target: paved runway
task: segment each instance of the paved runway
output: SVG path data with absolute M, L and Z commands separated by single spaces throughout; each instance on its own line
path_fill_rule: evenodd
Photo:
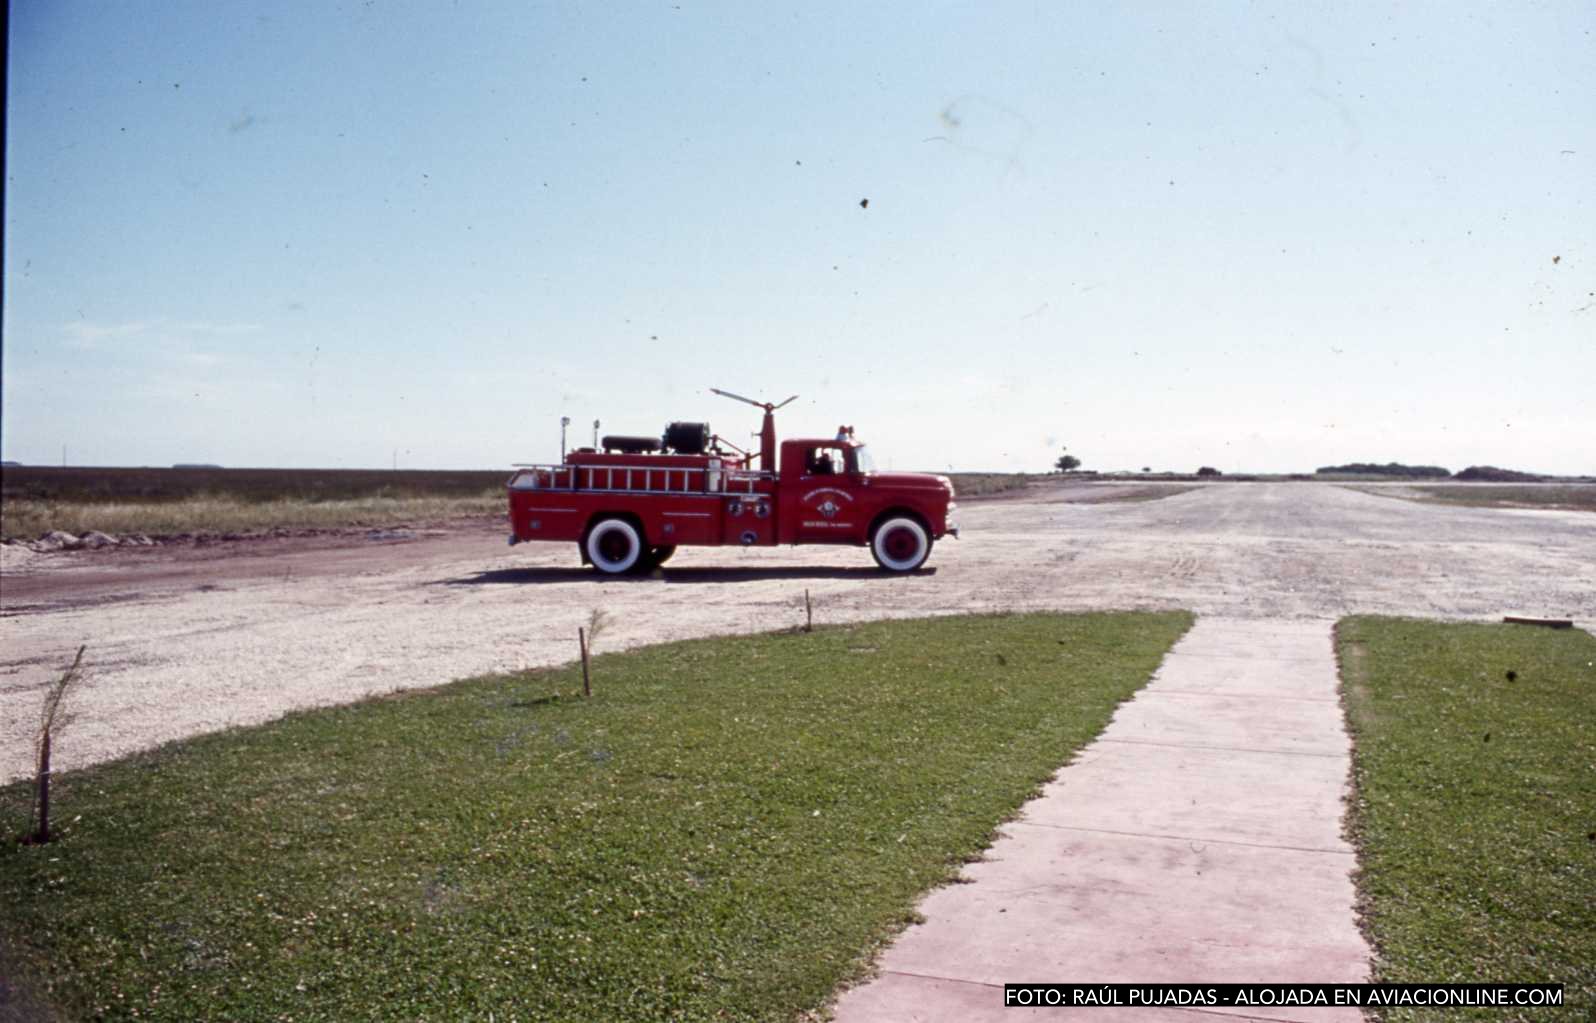
M 1001 610 L 1190 609 L 1205 617 L 1330 620 L 1362 612 L 1492 620 L 1516 611 L 1572 618 L 1584 628 L 1596 627 L 1596 514 L 1510 511 L 1419 504 L 1324 483 L 1218 483 L 1154 501 L 1071 503 L 1115 494 L 1114 485 L 1039 486 L 1021 498 L 969 504 L 963 510 L 964 540 L 938 543 L 923 574 L 884 578 L 861 548 L 687 549 L 654 578 L 606 579 L 580 567 L 572 544 L 504 546 L 502 530 L 489 526 L 352 546 L 246 544 L 217 551 L 117 551 L 43 556 L 0 582 L 0 782 L 27 773 L 41 687 L 87 643 L 88 685 L 79 693 L 77 720 L 58 750 L 60 767 L 69 769 L 205 731 L 265 721 L 291 711 L 484 673 L 565 662 L 576 656 L 575 632 L 596 607 L 608 611 L 607 650 L 702 635 L 770 630 L 802 622 L 804 590 L 811 591 L 818 622 Z

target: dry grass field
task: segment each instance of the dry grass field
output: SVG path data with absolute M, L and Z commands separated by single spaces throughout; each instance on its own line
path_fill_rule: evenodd
M 956 497 L 960 499 L 990 495 L 1023 489 L 1034 476 L 1021 473 L 946 473 L 954 485 Z
M 1494 484 L 1414 487 L 1423 496 L 1418 499 L 1443 503 L 1487 507 L 1529 507 L 1596 511 L 1596 485 L 1588 484 Z
M 1549 483 L 1474 484 L 1468 483 L 1357 488 L 1374 495 L 1466 507 L 1507 508 L 1533 508 L 1561 510 L 1596 511 L 1596 484 L 1590 483 Z
M 202 532 L 239 533 L 271 529 L 362 527 L 502 514 L 505 471 L 439 471 L 6 467 L 0 479 L 0 529 L 6 539 L 37 537 L 46 531 L 169 534 Z
M 239 534 L 275 529 L 297 530 L 384 526 L 503 514 L 505 497 L 496 489 L 475 497 L 374 497 L 317 501 L 292 498 L 253 502 L 229 496 L 203 496 L 164 502 L 51 503 L 22 500 L 7 503 L 4 512 L 4 538 L 33 538 L 54 529 L 80 535 L 93 529 L 114 535 L 134 533 L 156 536 L 204 533 Z

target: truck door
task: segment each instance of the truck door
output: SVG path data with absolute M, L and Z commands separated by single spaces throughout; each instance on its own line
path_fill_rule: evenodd
M 787 506 L 796 521 L 793 535 L 798 543 L 861 543 L 867 523 L 861 521 L 860 480 L 849 459 L 850 453 L 846 445 L 818 443 L 804 447 L 798 478 L 791 490 L 794 499 Z M 789 481 L 784 478 L 781 483 L 784 491 L 790 487 Z

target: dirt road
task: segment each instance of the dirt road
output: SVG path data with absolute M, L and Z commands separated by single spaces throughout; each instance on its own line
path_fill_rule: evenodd
M 331 541 L 267 542 L 224 550 L 88 552 L 37 557 L 0 577 L 0 781 L 27 774 L 42 685 L 86 643 L 89 683 L 79 694 L 77 719 L 58 747 L 58 767 L 78 767 L 195 733 L 268 720 L 290 710 L 484 673 L 562 662 L 576 655 L 575 630 L 598 607 L 612 616 L 600 650 L 714 633 L 747 632 L 799 624 L 805 587 L 813 594 L 817 622 L 983 610 L 1181 608 L 1224 617 L 1329 619 L 1357 611 L 1490 620 L 1511 612 L 1570 617 L 1585 629 L 1596 625 L 1596 516 L 1578 512 L 1474 509 L 1415 503 L 1315 482 L 1202 486 L 1160 500 L 1076 503 L 1104 492 L 1042 486 L 1020 498 L 963 505 L 964 540 L 939 543 L 925 571 L 909 577 L 882 577 L 863 549 L 683 550 L 656 578 L 606 579 L 580 567 L 573 547 L 530 545 L 507 551 L 499 525 Z

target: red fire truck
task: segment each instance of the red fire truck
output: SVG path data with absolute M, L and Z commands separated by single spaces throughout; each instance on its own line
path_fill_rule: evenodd
M 842 427 L 834 437 L 776 440 L 774 412 L 794 399 L 773 405 L 712 388 L 717 393 L 764 409 L 760 451 L 748 453 L 710 432 L 708 423 L 671 422 L 661 437 L 605 436 L 598 448 L 578 448 L 559 464 L 521 465 L 508 482 L 511 545 L 529 541 L 577 542 L 582 560 L 606 575 L 652 570 L 682 546 L 821 544 L 868 546 L 882 570 L 909 573 L 924 564 L 936 539 L 958 534 L 952 483 L 943 475 L 877 472 L 864 444 L 854 439 L 852 427 Z

